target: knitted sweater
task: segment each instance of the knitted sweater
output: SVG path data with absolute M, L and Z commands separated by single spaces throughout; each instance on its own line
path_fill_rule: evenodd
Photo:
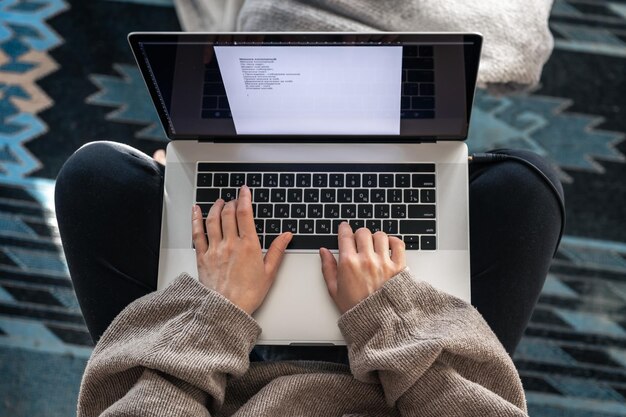
M 86 368 L 79 395 L 78 416 L 340 416 L 344 415 L 427 416 L 526 416 L 525 397 L 519 377 L 510 358 L 480 315 L 471 305 L 435 289 L 425 282 L 415 282 L 406 269 L 387 282 L 383 287 L 341 316 L 338 325 L 348 344 L 350 366 L 332 363 L 308 361 L 249 363 L 248 355 L 261 331 L 255 320 L 218 293 L 207 288 L 187 274 L 183 274 L 169 287 L 142 297 L 125 308 L 109 327 L 95 348 Z

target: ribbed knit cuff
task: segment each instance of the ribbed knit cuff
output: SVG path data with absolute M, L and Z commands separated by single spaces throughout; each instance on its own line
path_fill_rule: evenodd
M 247 342 L 251 350 L 261 332 L 261 328 L 252 317 L 221 294 L 205 286 L 197 279 L 186 273 L 182 273 L 171 285 L 164 289 L 161 297 L 166 299 L 171 298 L 190 301 L 191 307 L 199 301 L 201 301 L 195 312 L 193 323 L 187 326 L 210 326 L 215 328 L 217 322 L 225 334 L 236 335 Z M 197 330 L 188 327 L 185 332 L 194 332 Z
M 408 267 L 386 282 L 381 288 L 342 315 L 338 323 L 341 332 L 349 345 L 356 344 L 360 345 L 368 341 L 376 332 L 383 331 L 389 332 L 390 338 L 403 338 L 415 331 L 417 327 L 414 319 L 415 315 L 408 314 L 412 309 L 419 308 L 421 303 L 417 301 L 421 299 L 428 304 L 433 302 L 433 297 L 437 298 L 438 294 L 426 282 L 417 282 L 412 276 Z M 397 323 L 391 328 L 387 328 L 391 322 Z M 401 322 L 405 325 L 398 326 L 397 322 Z

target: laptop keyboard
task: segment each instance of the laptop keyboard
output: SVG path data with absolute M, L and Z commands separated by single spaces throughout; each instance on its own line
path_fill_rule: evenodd
M 365 226 L 373 233 L 380 230 L 404 240 L 407 250 L 436 250 L 436 172 L 434 163 L 384 164 L 357 164 L 223 163 L 199 162 L 197 166 L 196 203 L 200 206 L 205 219 L 214 202 L 219 198 L 229 201 L 236 198 L 240 187 L 245 184 L 251 189 L 253 198 L 253 210 L 256 228 L 262 248 L 267 249 L 275 238 L 282 232 L 291 231 L 294 235 L 288 249 L 318 249 L 322 246 L 331 249 L 338 249 L 337 235 L 338 225 L 347 220 L 354 230 Z

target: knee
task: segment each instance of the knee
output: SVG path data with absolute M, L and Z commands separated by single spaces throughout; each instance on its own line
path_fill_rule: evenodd
M 514 165 L 518 165 L 518 169 L 514 170 L 514 174 L 509 180 L 521 181 L 533 190 L 539 190 L 542 188 L 548 188 L 555 194 L 554 197 L 564 203 L 564 193 L 562 184 L 559 178 L 559 174 L 555 168 L 544 158 L 534 152 L 526 150 L 520 150 L 502 149 L 493 152 L 495 153 L 504 154 L 525 160 L 526 163 L 520 161 L 512 160 L 507 162 L 508 166 Z M 512 171 L 509 169 L 504 171 L 506 173 Z
M 71 201 L 80 196 L 81 199 L 93 198 L 100 200 L 103 192 L 115 192 L 132 196 L 135 192 L 141 192 L 146 186 L 146 180 L 152 179 L 155 184 L 159 183 L 162 174 L 154 161 L 143 153 L 127 145 L 109 141 L 96 141 L 85 144 L 72 154 L 64 164 L 58 174 L 55 189 L 55 203 L 58 211 L 64 207 L 64 201 Z

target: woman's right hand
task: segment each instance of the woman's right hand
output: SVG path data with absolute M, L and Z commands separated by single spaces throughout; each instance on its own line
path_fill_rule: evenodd
M 325 248 L 320 248 L 320 253 L 322 264 L 322 271 L 329 293 L 342 314 L 379 289 L 390 279 L 406 267 L 405 250 L 405 243 L 397 237 L 391 237 L 380 231 L 373 234 L 366 228 L 359 228 L 354 234 L 348 222 L 342 222 L 339 227 L 338 234 L 339 256 L 337 262 L 331 252 Z

